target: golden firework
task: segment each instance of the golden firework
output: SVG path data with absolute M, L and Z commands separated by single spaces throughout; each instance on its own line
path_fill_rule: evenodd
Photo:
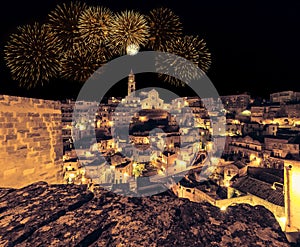
M 175 77 L 177 76 L 183 79 L 183 81 L 187 83 L 192 80 L 196 80 L 201 78 L 208 70 L 211 64 L 211 56 L 204 40 L 199 38 L 198 36 L 186 36 L 178 38 L 177 40 L 167 42 L 167 52 L 177 55 L 178 57 L 171 56 L 165 55 L 163 62 L 157 63 L 158 72 L 161 72 L 160 76 L 167 82 L 172 83 L 178 85 L 183 85 L 184 83 Z M 176 76 L 174 77 L 162 74 L 167 71 L 172 73 Z
M 49 16 L 48 24 L 51 29 L 58 38 L 60 44 L 61 52 L 65 52 L 68 50 L 73 49 L 74 44 L 81 42 L 79 32 L 78 24 L 79 18 L 85 9 L 87 9 L 87 5 L 84 3 L 76 1 L 77 2 L 71 2 L 70 4 L 66 4 L 58 5 L 54 10 L 49 13 L 48 18 Z
M 107 50 L 100 46 L 96 49 L 95 47 L 91 49 L 86 47 L 82 48 L 81 45 L 76 45 L 74 50 L 64 53 L 64 54 L 61 60 L 62 63 L 61 68 L 61 74 L 62 78 L 73 81 L 85 82 L 89 77 L 93 75 L 95 71 L 103 65 L 107 60 Z
M 123 12 L 116 14 L 113 19 L 111 23 L 109 31 L 110 35 L 110 46 L 118 51 L 122 53 L 126 53 L 126 48 L 130 45 L 142 46 L 146 44 L 148 40 L 148 30 L 149 30 L 146 19 L 143 15 L 137 12 L 133 11 L 123 11 Z
M 57 76 L 60 66 L 60 62 L 57 53 L 57 39 L 47 26 L 35 23 L 32 25 L 25 25 L 18 28 L 16 33 L 11 35 L 10 39 L 5 47 L 5 57 L 6 63 L 11 73 L 13 79 L 18 81 L 21 87 L 33 88 L 40 84 L 41 85 L 50 80 L 50 78 Z
M 152 9 L 147 17 L 149 28 L 149 40 L 148 47 L 154 50 L 166 51 L 167 46 L 166 42 L 177 40 L 182 34 L 183 27 L 179 17 L 170 9 L 161 7 L 162 8 Z
M 112 13 L 109 9 L 105 7 L 101 7 L 97 6 L 98 7 L 90 7 L 83 11 L 79 18 L 79 33 L 83 42 L 84 42 L 90 46 L 93 46 L 108 41 L 108 28 L 112 19 L 113 14 Z

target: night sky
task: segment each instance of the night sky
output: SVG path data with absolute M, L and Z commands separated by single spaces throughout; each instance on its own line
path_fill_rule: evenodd
M 299 70 L 300 44 L 300 1 L 255 0 L 248 3 L 241 0 L 226 1 L 222 0 L 190 1 L 158 0 L 146 1 L 138 0 L 132 1 L 114 0 L 84 1 L 91 5 L 102 5 L 116 11 L 127 9 L 134 9 L 146 14 L 150 10 L 155 7 L 170 7 L 181 19 L 184 26 L 184 33 L 198 35 L 205 39 L 212 54 L 212 66 L 208 75 L 221 95 L 248 92 L 255 96 L 267 96 L 271 92 L 282 90 L 300 90 Z M 49 12 L 59 3 L 67 2 L 69 1 L 43 0 L 35 0 L 19 1 L 14 0 L 5 2 L 1 9 L 1 44 L 1 55 L 0 94 L 22 95 L 47 98 L 58 98 L 57 84 L 50 86 L 29 91 L 17 87 L 17 83 L 11 80 L 3 59 L 3 49 L 11 33 L 15 32 L 18 25 L 30 24 L 36 21 L 45 21 Z M 66 96 L 70 96 L 81 88 L 66 82 L 63 86 L 60 82 L 61 92 Z

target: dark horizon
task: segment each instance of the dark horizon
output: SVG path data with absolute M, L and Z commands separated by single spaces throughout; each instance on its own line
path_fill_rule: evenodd
M 220 95 L 233 94 L 247 92 L 254 96 L 261 96 L 267 98 L 270 93 L 279 91 L 288 90 L 300 91 L 298 71 L 298 58 L 300 54 L 299 44 L 300 38 L 297 31 L 300 25 L 300 3 L 296 1 L 266 1 L 262 2 L 254 1 L 249 5 L 236 0 L 227 3 L 217 0 L 201 3 L 194 1 L 177 2 L 164 0 L 159 2 L 144 3 L 140 1 L 131 1 L 113 2 L 106 0 L 100 1 L 90 0 L 85 2 L 91 5 L 103 5 L 114 11 L 129 9 L 138 10 L 145 14 L 153 8 L 162 6 L 171 8 L 180 17 L 184 27 L 184 34 L 198 35 L 204 38 L 212 55 L 212 65 L 207 75 L 214 84 Z M 18 87 L 16 82 L 11 79 L 3 58 L 3 49 L 11 34 L 16 31 L 17 26 L 33 23 L 35 21 L 43 22 L 47 19 L 47 15 L 58 4 L 70 1 L 42 1 L 32 0 L 24 2 L 15 0 L 7 2 L 6 8 L 2 8 L 1 19 L 1 57 L 0 94 L 6 94 L 54 99 L 60 98 L 57 92 L 57 86 L 61 87 L 61 93 L 68 97 L 77 93 L 80 88 L 80 84 L 74 84 L 73 82 L 59 81 L 43 88 L 37 88 L 29 91 Z M 174 92 L 188 92 L 186 89 L 176 88 Z M 137 87 L 140 88 L 141 82 L 137 78 Z M 168 90 L 174 86 L 165 85 Z M 162 84 L 157 81 L 154 86 Z

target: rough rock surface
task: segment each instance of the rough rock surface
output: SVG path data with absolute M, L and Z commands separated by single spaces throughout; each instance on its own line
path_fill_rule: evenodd
M 161 195 L 157 196 L 138 198 L 125 197 L 102 190 L 94 194 L 88 191 L 83 187 L 71 185 L 56 185 L 50 186 L 46 183 L 39 182 L 17 190 L 0 189 L 0 246 L 114 246 L 259 246 L 289 246 L 284 234 L 271 213 L 263 207 L 254 207 L 244 204 L 228 208 L 224 212 L 208 204 L 200 204 L 170 196 Z

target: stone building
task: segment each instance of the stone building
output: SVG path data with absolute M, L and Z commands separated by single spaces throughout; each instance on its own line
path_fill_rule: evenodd
M 242 125 L 239 123 L 235 124 L 237 123 L 227 123 L 226 126 L 226 135 L 233 136 L 238 136 L 242 134 Z
M 249 95 L 245 93 L 244 94 L 234 95 L 221 96 L 221 99 L 223 103 L 225 109 L 231 112 L 234 112 L 239 113 L 247 109 L 247 108 L 250 103 L 250 95 Z
M 300 138 L 298 137 L 278 136 L 266 136 L 264 139 L 265 146 L 265 150 L 270 156 L 275 157 L 285 158 L 288 154 L 295 157 L 299 157 L 299 150 Z
M 286 113 L 288 118 L 299 118 L 300 116 L 300 106 L 299 102 L 296 104 L 287 103 L 285 106 L 284 105 Z
M 160 96 L 159 95 L 157 91 L 153 89 L 148 92 L 148 97 L 144 99 L 141 100 L 142 108 L 145 109 L 164 109 L 164 101 L 158 97 Z
M 299 208 L 300 202 L 300 189 L 299 191 L 300 183 L 300 163 L 297 161 L 293 161 L 289 160 L 285 161 L 284 168 L 284 184 L 285 206 L 285 229 L 284 229 L 287 234 L 288 238 L 291 242 L 296 242 L 297 239 L 300 240 L 300 206 Z
M 258 158 L 262 157 L 263 145 L 259 140 L 253 139 L 253 138 L 249 136 L 244 136 L 246 137 L 231 138 L 229 143 L 228 146 L 228 153 L 238 154 L 242 157 L 248 157 L 250 160 L 250 157 L 254 157 Z
M 270 101 L 273 103 L 284 103 L 292 101 L 299 101 L 300 99 L 300 92 L 288 91 L 281 91 L 283 92 L 279 92 L 270 94 Z

